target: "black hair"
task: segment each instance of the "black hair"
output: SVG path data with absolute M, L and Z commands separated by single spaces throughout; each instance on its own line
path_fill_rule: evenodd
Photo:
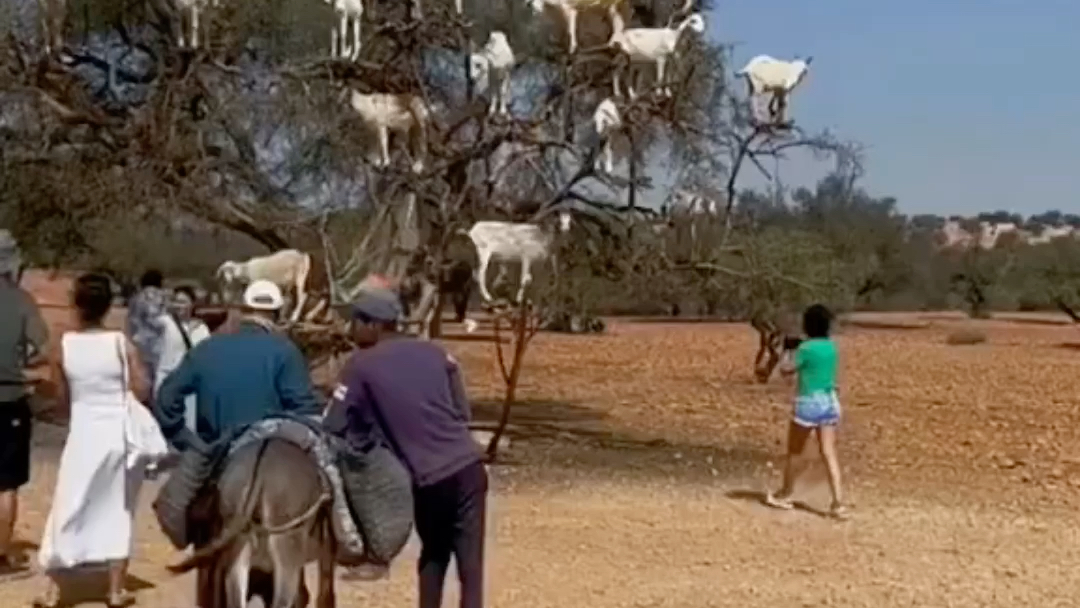
M 826 338 L 829 336 L 833 314 L 827 307 L 821 304 L 815 304 L 808 307 L 803 314 L 803 329 L 808 338 Z
M 107 275 L 95 273 L 83 274 L 75 280 L 73 302 L 80 321 L 85 324 L 91 325 L 100 323 L 108 313 L 112 305 L 113 295 L 112 283 Z
M 145 271 L 140 280 L 140 287 L 155 287 L 160 288 L 163 284 L 163 275 L 161 271 L 154 269 Z
M 193 287 L 186 285 L 176 287 L 173 291 L 176 294 L 185 294 L 194 304 L 196 301 L 196 296 L 195 291 Z

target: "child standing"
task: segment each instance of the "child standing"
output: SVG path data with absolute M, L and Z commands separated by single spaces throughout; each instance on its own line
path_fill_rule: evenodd
M 797 374 L 797 392 L 792 420 L 789 427 L 787 455 L 782 486 L 778 492 L 766 494 L 765 504 L 776 508 L 789 509 L 793 507 L 792 496 L 796 478 L 795 461 L 801 457 L 811 432 L 816 430 L 821 456 L 827 468 L 832 500 L 830 515 L 838 519 L 847 519 L 848 513 L 842 501 L 841 474 L 836 448 L 836 438 L 841 410 L 836 390 L 838 355 L 835 343 L 829 338 L 833 315 L 824 305 L 816 304 L 806 309 L 803 315 L 803 327 L 806 338 L 795 351 L 794 360 L 783 365 L 780 371 L 785 375 Z

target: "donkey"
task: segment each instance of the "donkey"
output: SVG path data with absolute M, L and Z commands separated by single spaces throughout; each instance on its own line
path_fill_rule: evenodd
M 198 568 L 197 601 L 202 608 L 245 608 L 251 592 L 262 595 L 266 608 L 305 608 L 308 594 L 303 579 L 303 566 L 312 561 L 318 561 L 318 590 L 315 608 L 335 608 L 334 571 L 337 548 L 332 529 L 330 509 L 332 498 L 325 488 L 321 472 L 309 454 L 291 442 L 278 438 L 270 438 L 240 447 L 227 461 L 217 484 L 218 491 L 200 505 L 210 511 L 207 523 L 217 531 L 214 536 L 196 544 L 195 552 L 180 563 L 169 567 L 171 573 L 180 574 Z M 258 589 L 260 576 L 269 574 L 272 590 Z

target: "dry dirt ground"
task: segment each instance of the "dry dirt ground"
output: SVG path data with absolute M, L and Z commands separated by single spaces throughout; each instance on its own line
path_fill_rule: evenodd
M 952 315 L 878 315 L 846 327 L 837 337 L 844 361 L 842 451 L 854 519 L 838 524 L 806 510 L 775 512 L 757 504 L 762 487 L 777 480 L 773 468 L 781 454 L 790 388 L 778 379 L 766 386 L 752 384 L 749 363 L 756 341 L 749 327 L 723 324 L 613 321 L 603 337 L 539 335 L 529 349 L 508 462 L 494 467 L 489 527 L 489 605 L 497 607 L 736 606 L 745 608 L 815 606 L 1044 607 L 1080 605 L 1080 352 L 1068 344 L 1080 340 L 1080 328 L 1022 317 L 975 323 L 990 339 L 975 346 L 946 346 L 947 333 L 973 324 Z M 170 578 L 162 566 L 174 559 L 147 506 L 155 489 L 145 488 L 140 512 L 132 580 L 141 606 L 167 608 L 193 605 L 190 577 Z M 39 540 L 50 497 L 62 431 L 41 427 L 32 485 L 25 494 L 17 535 L 29 541 Z M 414 606 L 414 545 L 410 545 L 385 583 L 340 583 L 339 606 Z M 501 383 L 491 343 L 451 339 L 446 342 L 464 363 L 479 419 L 491 419 Z M 28 579 L 0 585 L 1 606 L 26 605 L 40 581 Z M 809 469 L 800 492 L 813 509 L 828 505 L 819 466 Z

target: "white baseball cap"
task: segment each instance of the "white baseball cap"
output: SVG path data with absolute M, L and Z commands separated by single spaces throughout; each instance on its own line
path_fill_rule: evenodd
M 251 282 L 246 288 L 243 294 L 243 302 L 246 307 L 254 310 L 275 311 L 280 310 L 284 304 L 284 299 L 280 288 L 271 281 L 262 279 Z

